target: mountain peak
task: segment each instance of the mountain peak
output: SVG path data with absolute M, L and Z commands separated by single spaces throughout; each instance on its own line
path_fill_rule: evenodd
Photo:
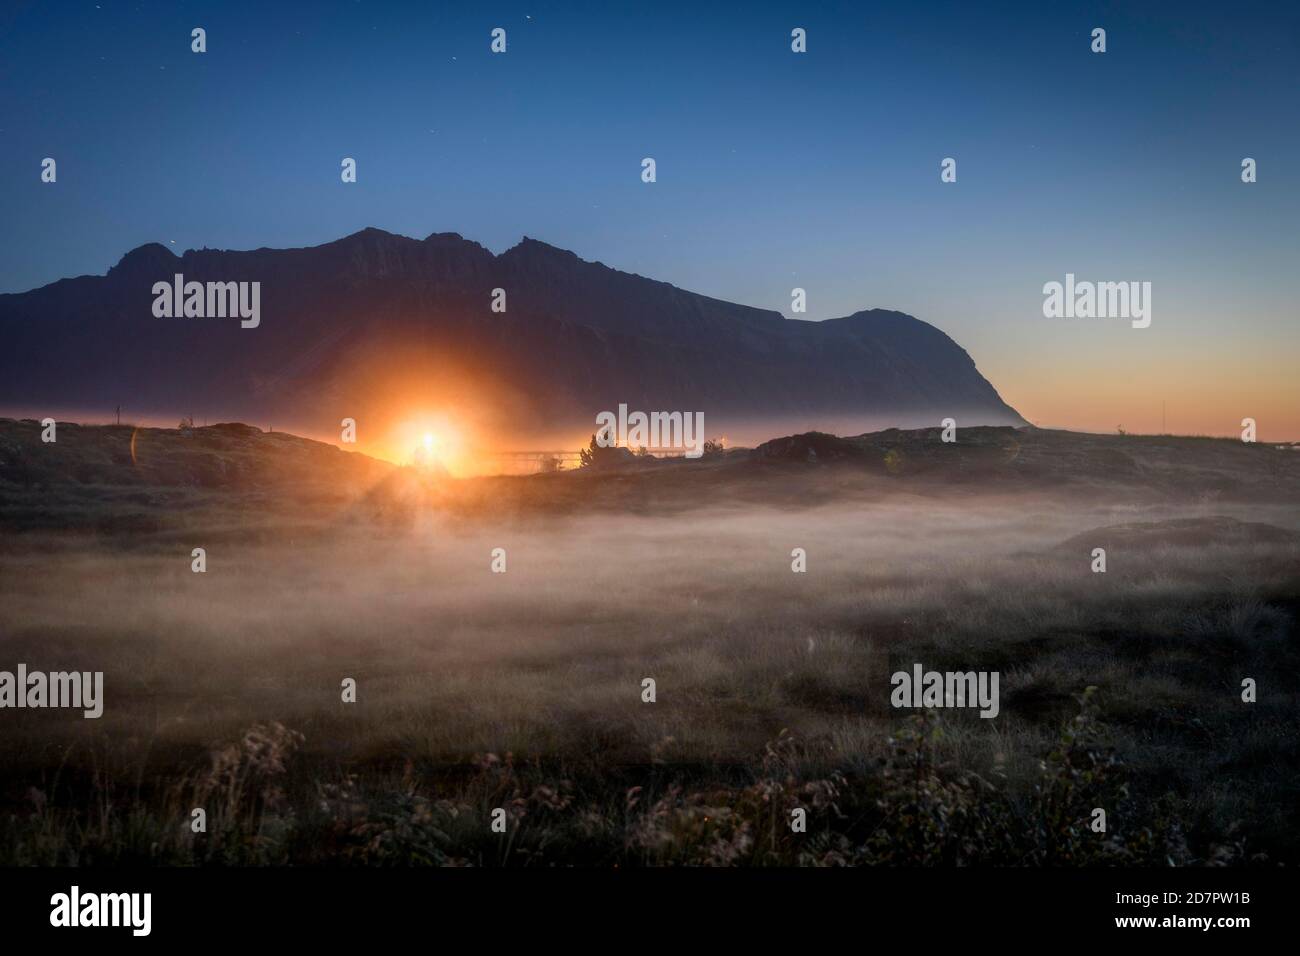
M 346 244 L 367 241 L 380 241 L 397 240 L 414 243 L 413 239 L 375 227 L 369 226 L 340 238 L 337 242 Z
M 524 235 L 519 242 L 502 253 L 502 257 L 521 258 L 541 258 L 545 257 L 579 261 L 579 257 L 573 252 Z
M 165 271 L 175 266 L 179 259 L 170 249 L 158 242 L 149 242 L 126 253 L 117 264 L 109 269 L 108 275 L 126 274 L 132 275 L 143 272 Z

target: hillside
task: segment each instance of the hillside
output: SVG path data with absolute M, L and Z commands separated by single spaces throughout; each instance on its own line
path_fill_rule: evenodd
M 388 464 L 323 443 L 234 423 L 184 429 L 58 424 L 55 443 L 41 442 L 41 424 L 32 420 L 0 419 L 0 529 L 60 528 L 109 532 L 155 529 L 184 522 L 185 518 L 234 507 L 262 511 L 332 512 L 358 496 L 391 470 Z
M 624 457 L 614 466 L 542 475 L 449 480 L 437 474 L 393 465 L 322 443 L 240 424 L 225 424 L 189 430 L 60 424 L 57 444 L 42 444 L 38 422 L 0 419 L 0 528 L 154 529 L 204 519 L 204 510 L 290 513 L 325 522 L 359 517 L 406 524 L 422 513 L 531 515 L 594 512 L 670 513 L 701 506 L 727 507 L 743 502 L 794 509 L 843 500 L 877 501 L 901 495 L 945 499 L 988 494 L 1093 501 L 1109 505 L 1166 503 L 1300 504 L 1300 454 L 1285 447 L 1228 440 L 1163 436 L 1104 436 L 1030 428 L 990 427 L 962 429 L 955 444 L 942 443 L 938 429 L 890 430 L 847 438 L 811 433 L 775 439 L 752 449 L 733 449 L 697 460 Z

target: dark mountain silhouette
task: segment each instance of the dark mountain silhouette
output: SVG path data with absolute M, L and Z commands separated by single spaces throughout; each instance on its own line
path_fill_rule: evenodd
M 497 434 L 529 429 L 552 435 L 592 429 L 596 413 L 626 403 L 630 409 L 704 411 L 709 435 L 742 423 L 791 422 L 837 430 L 932 425 L 950 415 L 961 424 L 1024 424 L 977 370 L 970 356 L 940 330 L 903 313 L 875 309 L 824 322 L 789 321 L 778 313 L 717 300 L 616 270 L 529 238 L 498 256 L 457 234 L 439 233 L 420 241 L 368 228 L 337 241 L 312 248 L 242 251 L 190 250 L 180 257 L 155 242 L 128 252 L 106 275 L 66 279 L 27 293 L 0 295 L 0 408 L 110 409 L 120 403 L 138 414 L 192 414 L 275 423 L 304 430 L 335 430 L 344 416 L 366 422 L 389 421 L 413 407 L 441 407 Z M 261 282 L 260 327 L 244 330 L 236 318 L 156 318 L 152 285 L 180 273 L 188 281 Z M 491 312 L 492 289 L 506 290 L 507 312 Z M 513 433 L 504 443 L 527 448 L 531 442 Z

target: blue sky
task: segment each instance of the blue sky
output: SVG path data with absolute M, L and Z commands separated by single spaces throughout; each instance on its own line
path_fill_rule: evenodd
M 1031 421 L 1114 429 L 1113 416 L 1131 408 L 1130 429 L 1158 425 L 1161 400 L 1188 412 L 1183 430 L 1218 432 L 1259 406 L 1263 438 L 1291 407 L 1290 431 L 1300 432 L 1300 398 L 1283 359 L 1300 345 L 1293 280 L 1300 251 L 1300 190 L 1289 167 L 1300 151 L 1300 4 L 790 4 L 318 2 L 299 4 L 225 2 L 99 3 L 8 3 L 0 15 L 0 216 L 6 236 L 0 291 L 22 291 L 71 274 L 101 273 L 142 242 L 227 248 L 316 245 L 369 225 L 417 237 L 454 230 L 499 252 L 526 234 L 610 264 L 714 296 L 789 312 L 791 287 L 808 289 L 808 318 L 821 319 L 872 307 L 898 308 L 940 326 L 971 352 L 982 370 Z M 1153 327 L 1044 320 L 1041 286 L 1068 273 L 1098 279 L 1153 282 Z M 1240 183 L 1242 157 L 1259 161 L 1259 183 Z M 808 30 L 808 54 L 790 52 L 790 29 Z M 356 157 L 358 183 L 340 183 L 339 161 Z M 39 182 L 43 157 L 58 159 L 58 183 Z M 507 29 L 508 53 L 492 55 L 489 31 Z M 957 158 L 958 182 L 940 183 L 939 162 Z M 190 52 L 192 27 L 207 29 L 208 53 Z M 655 157 L 659 181 L 641 183 L 640 160 Z M 1107 29 L 1107 53 L 1089 51 L 1094 26 Z

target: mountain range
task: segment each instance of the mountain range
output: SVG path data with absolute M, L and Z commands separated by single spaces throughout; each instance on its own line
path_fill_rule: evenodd
M 846 431 L 935 425 L 950 415 L 960 424 L 1023 425 L 1025 420 L 1002 400 L 965 351 L 939 329 L 901 312 L 874 309 L 820 322 L 788 320 L 779 313 L 715 299 L 605 266 L 528 237 L 499 255 L 455 233 L 435 233 L 422 241 L 370 228 L 318 247 L 243 251 L 190 250 L 179 256 L 156 242 L 132 250 L 104 275 L 70 278 L 24 293 L 0 295 L 0 408 L 99 409 L 104 415 L 120 404 L 136 414 L 273 422 L 309 433 L 334 430 L 345 416 L 373 426 L 417 408 L 438 408 L 506 447 L 537 447 L 548 436 L 582 434 L 601 410 L 704 411 L 709 435 L 760 423 L 770 435 L 805 428 Z M 171 283 L 178 273 L 188 282 L 260 282 L 260 323 L 243 329 L 238 318 L 159 318 L 154 313 L 154 283 Z M 505 291 L 505 312 L 490 308 L 497 289 Z

